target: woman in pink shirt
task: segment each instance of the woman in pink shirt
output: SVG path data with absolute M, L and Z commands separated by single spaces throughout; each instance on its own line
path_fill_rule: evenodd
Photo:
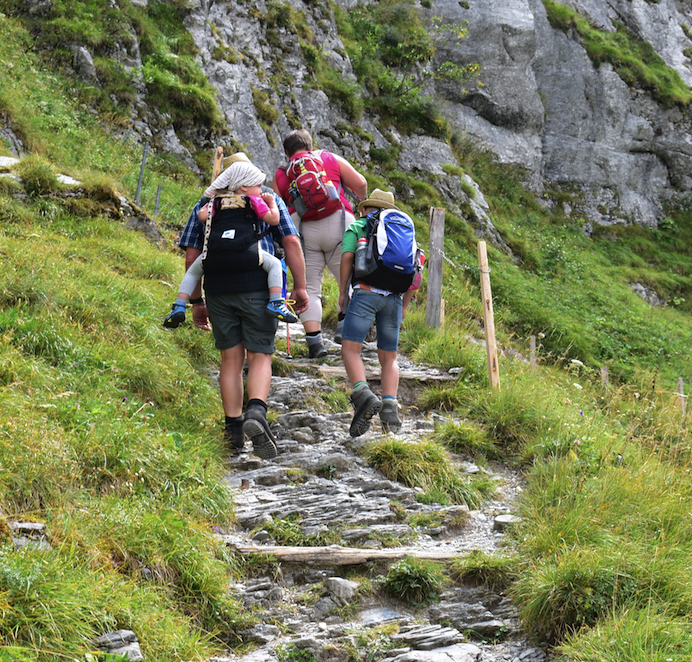
M 355 219 L 351 205 L 343 189 L 348 188 L 360 200 L 367 198 L 367 180 L 343 158 L 325 150 L 315 152 L 323 162 L 326 175 L 339 193 L 339 199 L 331 201 L 319 209 L 309 208 L 300 220 L 299 228 L 302 236 L 305 256 L 307 288 L 310 303 L 308 309 L 300 315 L 306 334 L 310 358 L 320 358 L 327 354 L 321 334 L 322 309 L 321 300 L 322 278 L 326 266 L 338 282 L 341 253 L 340 248 L 345 228 Z M 306 129 L 291 131 L 282 142 L 288 160 L 312 153 L 312 138 Z M 298 220 L 289 191 L 290 181 L 283 166 L 276 171 L 271 187 L 281 196 L 288 206 L 296 225 Z

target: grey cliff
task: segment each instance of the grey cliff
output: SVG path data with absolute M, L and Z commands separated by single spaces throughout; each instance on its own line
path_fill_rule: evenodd
M 621 222 L 654 225 L 665 216 L 665 203 L 688 196 L 692 187 L 692 140 L 689 108 L 664 108 L 646 93 L 629 87 L 607 63 L 595 68 L 576 35 L 552 28 L 541 0 L 469 0 L 434 0 L 431 9 L 420 9 L 428 18 L 441 15 L 446 22 L 469 20 L 468 37 L 459 44 L 440 47 L 436 61 L 480 62 L 482 86 L 463 89 L 457 84 L 439 82 L 429 89 L 453 129 L 496 153 L 502 161 L 526 168 L 528 185 L 540 196 L 549 189 L 564 188 L 576 193 L 570 212 L 602 225 Z M 264 27 L 249 8 L 267 12 L 263 2 L 240 5 L 197 0 L 186 24 L 199 48 L 201 66 L 219 93 L 219 103 L 234 145 L 249 152 L 256 163 L 270 174 L 282 161 L 281 137 L 297 123 L 311 130 L 320 148 L 335 150 L 357 164 L 367 162 L 371 141 L 361 136 L 369 133 L 376 148 L 399 142 L 399 168 L 428 177 L 444 193 L 459 188 L 449 185 L 442 166 L 454 163 L 453 152 L 442 140 L 419 135 L 407 136 L 378 130 L 376 117 L 362 117 L 360 135 L 343 128 L 352 123 L 321 91 L 305 87 L 309 74 L 296 35 L 277 28 L 279 45 L 267 41 Z M 619 22 L 639 38 L 648 41 L 669 66 L 675 69 L 687 84 L 692 84 L 692 69 L 684 51 L 692 45 L 682 26 L 692 24 L 692 7 L 689 2 L 666 0 L 651 4 L 642 0 L 569 0 L 565 3 L 590 19 L 597 28 L 611 32 Z M 332 65 L 346 80 L 355 78 L 332 17 L 318 6 L 291 0 L 294 10 L 304 12 L 316 39 Z M 262 129 L 253 100 L 253 89 L 279 112 L 276 121 Z M 220 59 L 213 54 L 216 47 L 232 48 L 237 58 Z M 271 79 L 280 64 L 290 75 L 290 81 Z M 452 209 L 464 200 L 448 200 Z M 352 1 L 339 0 L 346 10 Z

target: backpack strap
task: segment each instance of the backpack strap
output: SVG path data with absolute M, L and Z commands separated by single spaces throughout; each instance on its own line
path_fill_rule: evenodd
M 373 257 L 374 244 L 373 237 L 379 224 L 380 216 L 382 210 L 380 209 L 368 215 L 367 217 L 366 236 L 368 239 L 367 260 L 371 261 Z
M 201 255 L 202 260 L 205 260 L 207 255 L 208 249 L 208 243 L 211 231 L 212 220 L 214 203 L 215 198 L 212 198 L 207 204 L 207 217 L 205 225 L 204 238 L 203 249 Z

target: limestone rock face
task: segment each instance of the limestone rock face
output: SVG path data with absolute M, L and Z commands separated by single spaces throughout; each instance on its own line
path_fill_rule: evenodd
M 468 37 L 455 45 L 451 40 L 438 50 L 436 66 L 447 60 L 459 64 L 480 63 L 482 86 L 438 82 L 428 89 L 454 129 L 496 153 L 502 161 L 527 168 L 529 184 L 538 195 L 548 188 L 562 187 L 576 193 L 570 212 L 593 223 L 608 224 L 621 222 L 654 225 L 664 216 L 664 202 L 692 191 L 692 125 L 688 108 L 665 109 L 645 92 L 628 87 L 608 63 L 595 69 L 576 33 L 567 34 L 550 26 L 542 0 L 492 0 L 461 2 L 454 0 L 434 0 L 431 9 L 420 9 L 428 19 L 440 15 L 444 22 L 468 21 Z M 296 34 L 285 28 L 272 28 L 271 40 L 258 16 L 268 10 L 261 0 L 242 5 L 193 0 L 186 24 L 199 48 L 202 67 L 219 92 L 219 103 L 228 127 L 230 143 L 248 152 L 256 164 L 270 175 L 285 159 L 280 140 L 294 126 L 309 128 L 318 147 L 338 152 L 355 164 L 370 162 L 369 149 L 396 145 L 400 169 L 428 177 L 455 207 L 451 192 L 458 189 L 443 167 L 454 163 L 452 151 L 443 140 L 420 135 L 402 136 L 394 130 L 379 129 L 376 117 L 363 117 L 353 132 L 353 122 L 320 90 L 303 87 L 311 78 Z M 677 0 L 565 0 L 565 4 L 588 18 L 599 30 L 612 31 L 619 22 L 638 38 L 648 41 L 665 62 L 677 71 L 687 84 L 692 84 L 692 64 L 684 52 L 692 46 L 683 25 L 692 25 L 692 5 Z M 320 7 L 290 0 L 293 11 L 304 13 L 306 23 L 332 66 L 348 81 L 355 78 L 331 14 Z M 354 4 L 353 0 L 338 0 L 343 10 Z M 413 194 L 409 191 L 395 191 L 399 198 Z
M 607 63 L 596 70 L 576 35 L 568 35 L 550 26 L 542 0 L 509 0 L 501 2 L 468 3 L 468 10 L 454 0 L 437 0 L 430 12 L 440 14 L 448 21 L 469 20 L 469 36 L 460 47 L 441 52 L 439 57 L 460 63 L 481 62 L 483 88 L 462 94 L 448 84 L 438 85 L 438 92 L 444 99 L 444 114 L 457 129 L 472 136 L 499 155 L 504 162 L 522 164 L 531 170 L 531 183 L 538 192 L 545 186 L 558 184 L 585 192 L 576 212 L 597 223 L 632 222 L 654 226 L 663 215 L 662 202 L 692 188 L 692 148 L 690 116 L 679 109 L 665 110 L 644 93 L 628 87 Z M 567 5 L 589 18 L 598 28 L 613 32 L 615 20 L 623 24 L 635 35 L 651 43 L 658 54 L 690 85 L 692 72 L 683 51 L 691 45 L 680 24 L 689 23 L 690 6 L 680 8 L 671 0 L 653 4 L 645 2 L 605 2 L 601 0 L 565 1 Z

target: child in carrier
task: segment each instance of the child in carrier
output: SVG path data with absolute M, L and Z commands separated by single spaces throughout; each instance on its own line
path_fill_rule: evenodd
M 272 193 L 262 193 L 261 187 L 265 180 L 265 174 L 251 163 L 240 161 L 234 163 L 219 176 L 204 193 L 205 197 L 212 199 L 218 194 L 226 190 L 232 191 L 232 195 L 238 197 L 249 200 L 250 205 L 257 218 L 272 226 L 279 225 L 279 211 Z M 281 261 L 273 255 L 258 247 L 260 263 L 266 273 L 269 292 L 269 301 L 266 313 L 288 323 L 298 322 L 298 317 L 289 309 L 283 294 L 283 269 Z M 204 272 L 203 259 L 206 254 L 202 253 L 188 269 L 180 285 L 178 294 L 171 311 L 164 320 L 163 326 L 167 328 L 177 328 L 185 319 L 185 310 L 191 295 Z M 200 213 L 200 219 L 204 220 L 207 216 Z

